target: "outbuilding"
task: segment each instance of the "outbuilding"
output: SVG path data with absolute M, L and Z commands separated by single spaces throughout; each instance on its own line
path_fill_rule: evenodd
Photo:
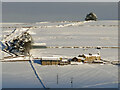
M 42 57 L 41 60 L 41 64 L 44 65 L 59 65 L 61 61 L 61 58 L 57 57 Z
M 83 61 L 81 62 L 87 62 L 91 63 L 95 60 L 101 60 L 101 57 L 98 52 L 98 54 L 94 54 L 88 53 L 90 54 L 83 54 L 78 56 L 77 58 L 79 62 Z

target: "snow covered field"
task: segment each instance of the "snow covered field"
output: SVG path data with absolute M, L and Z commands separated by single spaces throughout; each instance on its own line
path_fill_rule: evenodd
M 39 74 L 42 78 L 42 79 L 47 87 L 48 88 L 71 88 L 71 84 L 70 82 L 72 77 L 73 79 L 73 88 L 117 88 L 118 86 L 118 70 L 117 66 L 109 65 L 92 65 L 87 64 L 77 65 L 59 66 L 40 66 L 39 64 L 35 64 L 35 66 Z M 3 87 L 6 88 L 43 88 L 37 79 L 33 71 L 28 62 L 14 62 L 12 63 L 2 63 L 3 65 Z M 58 85 L 57 82 L 57 73 L 58 75 Z
M 36 23 L 22 24 L 24 23 L 18 24 L 13 24 L 13 26 L 21 27 L 24 26 L 32 26 L 32 27 L 29 32 L 33 35 L 34 42 L 41 43 L 46 43 L 48 47 L 49 46 L 101 46 L 118 46 L 118 21 L 112 21 L 107 20 L 109 21 L 86 22 L 54 22 Z M 117 88 L 118 86 L 118 67 L 113 65 L 99 65 L 87 64 L 77 65 L 57 66 L 40 66 L 39 64 L 35 63 L 34 64 L 35 66 L 37 71 L 43 80 L 47 88 L 68 88 L 72 87 L 70 82 L 72 77 L 73 79 L 73 88 Z M 3 78 L 3 88 L 42 88 L 42 85 L 40 84 L 28 62 L 3 62 L 2 64 L 3 74 L 2 72 Z M 31 53 L 34 57 L 49 56 L 57 55 L 64 56 L 78 56 L 79 54 L 88 53 L 94 53 L 100 52 L 101 56 L 103 59 L 112 60 L 118 60 L 118 49 L 116 48 L 104 48 L 99 50 L 92 48 L 86 50 L 79 48 L 49 48 L 45 49 L 33 49 L 32 48 Z M 3 28 L 3 32 L 5 35 L 12 31 L 14 27 L 13 28 L 6 29 L 8 28 Z M 6 27 L 11 25 L 10 24 L 5 24 L 2 26 Z M 58 75 L 58 85 L 57 82 L 57 73 Z
M 99 21 L 95 22 L 86 22 L 86 23 L 75 26 L 73 26 L 58 28 L 53 27 L 51 28 L 45 28 L 35 29 L 31 31 L 37 34 L 33 34 L 34 41 L 39 43 L 42 42 L 46 43 L 48 47 L 49 46 L 84 46 L 118 46 L 118 21 Z M 85 50 L 78 48 L 79 49 L 69 48 L 51 49 L 47 48 L 49 49 L 43 49 L 31 50 L 31 53 L 33 53 L 33 56 L 37 57 L 42 56 L 62 55 L 65 56 L 78 56 L 79 54 L 88 53 L 96 53 L 100 51 L 102 58 L 110 60 L 118 60 L 118 50 L 119 49 L 115 48 L 110 49 L 112 48 L 105 49 L 105 48 L 100 50 L 92 49 Z

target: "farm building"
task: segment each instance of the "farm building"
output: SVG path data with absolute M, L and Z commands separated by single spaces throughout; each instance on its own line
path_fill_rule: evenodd
M 41 64 L 44 65 L 59 65 L 61 60 L 61 58 L 57 57 L 42 57 L 41 60 Z
M 86 54 L 80 55 L 79 54 L 78 59 L 79 63 L 80 61 L 89 62 L 93 62 L 95 60 L 101 60 L 101 56 L 98 54 L 92 54 L 88 53 L 90 54 Z
M 71 63 L 67 60 L 69 59 L 58 57 L 43 57 L 40 59 L 41 65 L 67 65 Z
M 82 56 L 80 57 L 75 57 L 72 59 L 71 60 L 71 61 L 76 62 L 84 62 L 85 58 Z
M 42 57 L 41 60 L 41 64 L 44 65 L 59 65 L 61 60 L 59 57 Z
M 62 58 L 61 62 L 60 60 L 60 65 L 67 65 L 71 63 L 67 60 L 69 59 L 64 59 Z
M 75 64 L 89 63 L 103 63 L 101 60 L 101 56 L 98 54 L 81 54 L 83 55 L 78 55 L 80 56 L 72 58 L 68 57 L 70 58 L 66 57 L 68 58 L 63 57 L 65 58 L 61 57 L 43 57 L 39 58 L 41 66 L 42 65 L 62 65 Z
M 74 57 L 74 58 L 70 60 L 70 64 L 72 65 L 76 65 L 84 63 L 84 58 L 82 57 Z

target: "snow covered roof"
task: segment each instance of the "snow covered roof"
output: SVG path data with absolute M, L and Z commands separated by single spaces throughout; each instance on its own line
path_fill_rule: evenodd
M 40 59 L 45 60 L 60 60 L 60 57 L 43 57 Z
M 84 54 L 84 56 L 88 57 L 92 57 L 90 55 L 86 54 Z
M 94 54 L 88 55 L 90 54 L 84 54 L 84 56 L 89 57 L 93 56 L 97 57 L 101 56 L 98 54 Z
M 99 56 L 101 55 L 96 54 L 92 54 L 92 56 L 100 57 Z
M 84 59 L 86 58 L 82 57 L 77 57 L 77 59 L 85 60 Z
M 63 59 L 62 62 L 67 62 L 68 60 L 67 59 Z

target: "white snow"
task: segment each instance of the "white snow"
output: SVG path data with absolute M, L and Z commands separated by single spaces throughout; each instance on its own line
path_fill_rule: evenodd
M 60 60 L 60 57 L 41 57 L 42 60 Z
M 118 46 L 118 21 L 113 21 L 107 20 L 109 21 L 84 22 L 86 23 L 76 22 L 53 22 L 37 23 L 21 24 L 21 26 L 34 26 L 38 28 L 36 28 L 30 29 L 30 32 L 33 32 L 37 34 L 32 34 L 35 43 L 46 43 L 47 46 L 72 46 L 70 47 L 79 46 Z M 104 65 L 96 64 L 86 64 L 74 65 L 58 66 L 52 65 L 54 66 L 43 66 L 38 64 L 40 63 L 35 62 L 34 64 L 37 71 L 42 78 L 44 82 L 48 88 L 71 88 L 71 84 L 70 81 L 72 77 L 73 79 L 73 88 L 117 88 L 118 86 L 118 66 L 106 64 Z M 3 73 L 2 71 L 3 79 L 3 88 L 42 88 L 41 84 L 40 84 L 28 62 L 4 62 L 2 63 L 2 67 Z M 79 48 L 47 48 L 45 49 L 32 49 L 30 53 L 35 57 L 50 57 L 54 55 L 55 56 L 56 54 L 56 58 L 60 56 L 69 57 L 76 57 L 81 54 L 87 54 L 92 53 L 93 55 L 99 52 L 100 52 L 101 58 L 112 61 L 114 60 L 118 60 L 118 49 L 116 48 L 103 48 L 99 50 L 92 48 L 85 49 Z M 5 29 L 4 27 L 4 34 L 7 34 L 7 31 L 9 31 L 12 29 Z M 58 85 L 56 79 L 58 74 Z M 8 24 L 4 24 L 5 27 Z M 4 56 L 6 56 L 5 53 Z
M 54 66 L 42 66 L 36 63 L 37 64 L 34 64 L 37 71 L 41 77 L 45 84 L 48 88 L 71 88 L 71 84 L 70 81 L 72 77 L 73 79 L 73 88 L 110 88 L 117 88 L 118 84 L 117 85 L 118 77 L 118 68 L 117 66 L 109 65 L 102 65 L 86 64 L 74 65 L 58 66 L 52 65 Z M 38 88 L 42 88 L 41 84 L 40 84 L 35 75 L 33 71 L 28 62 L 15 62 L 11 63 L 2 63 L 3 67 L 3 73 L 2 71 L 3 79 L 3 88 Z M 58 85 L 57 82 L 57 73 L 58 75 Z M 113 83 L 114 82 L 116 83 Z

